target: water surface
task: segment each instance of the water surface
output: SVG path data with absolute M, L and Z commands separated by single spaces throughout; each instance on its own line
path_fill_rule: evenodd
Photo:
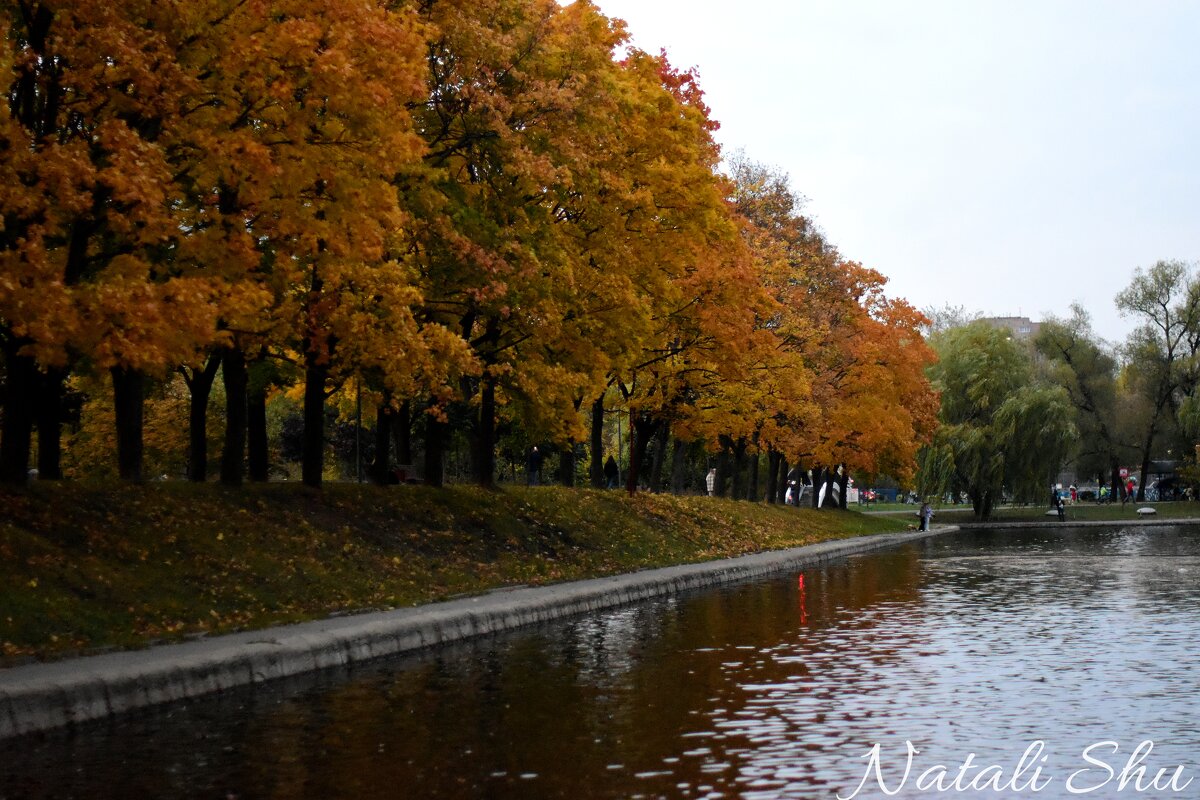
M 0 798 L 236 797 L 241 798 L 835 797 L 851 795 L 864 779 L 867 751 L 878 742 L 885 787 L 900 788 L 908 741 L 920 750 L 899 796 L 1068 797 L 1067 777 L 1086 767 L 1072 785 L 1093 797 L 1200 797 L 1200 780 L 1179 792 L 1125 784 L 1081 756 L 1093 744 L 1092 756 L 1119 773 L 1139 742 L 1153 741 L 1140 786 L 1182 764 L 1181 780 L 1200 775 L 1200 694 L 1194 674 L 1200 655 L 1200 531 L 1186 526 L 1118 529 L 966 531 L 812 570 L 768 580 L 653 602 L 408 657 L 145 712 L 66 731 L 0 743 Z M 953 778 L 969 755 L 1007 781 L 1005 791 L 934 792 L 916 788 L 917 773 L 941 763 Z M 1039 790 L 1013 774 L 1024 750 L 1043 741 Z M 872 777 L 857 796 L 885 796 Z

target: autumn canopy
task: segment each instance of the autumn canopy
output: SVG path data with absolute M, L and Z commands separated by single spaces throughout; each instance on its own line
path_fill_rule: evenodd
M 907 477 L 934 426 L 938 402 L 923 374 L 932 357 L 918 330 L 924 319 L 908 303 L 885 296 L 882 275 L 843 258 L 805 218 L 785 176 L 740 156 L 723 159 L 696 75 L 628 45 L 622 25 L 582 0 L 565 7 L 552 0 L 10 0 L 3 3 L 7 113 L 0 114 L 0 373 L 3 383 L 0 479 L 20 484 L 33 467 L 44 480 L 97 469 L 102 418 L 121 478 L 143 480 L 155 445 L 171 439 L 147 424 L 155 407 L 175 402 L 185 423 L 175 449 L 182 478 L 207 479 L 209 449 L 219 447 L 222 481 L 267 480 L 289 423 L 271 419 L 293 407 L 300 477 L 314 487 L 337 473 L 329 462 L 331 427 L 364 407 L 374 429 L 372 475 L 386 483 L 397 460 L 438 486 L 454 443 L 465 442 L 471 479 L 490 486 L 508 442 L 541 443 L 559 454 L 561 479 L 574 482 L 577 456 L 589 456 L 591 481 L 603 483 L 606 415 L 623 419 L 624 484 L 661 484 L 664 454 L 717 453 L 736 496 L 776 499 L 790 466 Z M 759 454 L 770 468 L 758 489 Z

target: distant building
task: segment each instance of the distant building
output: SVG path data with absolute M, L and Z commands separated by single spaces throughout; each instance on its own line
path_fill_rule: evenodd
M 1009 330 L 1014 339 L 1032 339 L 1039 333 L 1041 322 L 1035 322 L 1026 317 L 984 317 L 979 320 L 997 328 Z

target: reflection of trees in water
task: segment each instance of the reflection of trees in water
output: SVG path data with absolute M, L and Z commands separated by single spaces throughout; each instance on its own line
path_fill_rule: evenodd
M 805 571 L 804 616 L 796 576 L 639 605 L 525 632 L 456 645 L 427 654 L 279 684 L 84 727 L 79 734 L 0 743 L 0 795 L 27 797 L 221 796 L 228 791 L 244 797 L 494 797 L 676 795 L 678 783 L 705 784 L 735 795 L 753 778 L 774 786 L 838 786 L 872 740 L 893 734 L 938 746 L 954 740 L 994 749 L 1036 733 L 1074 745 L 1068 731 L 1091 725 L 1109 738 L 1146 730 L 1192 731 L 1199 692 L 1173 664 L 1188 662 L 1199 616 L 1200 541 L 1192 529 L 1049 530 L 975 531 Z M 1152 697 L 1171 697 L 1169 709 Z
M 1001 614 L 1036 617 L 1041 625 L 1097 608 L 1127 615 L 1142 607 L 1157 613 L 1164 608 L 1164 597 L 1181 608 L 1196 606 L 1197 577 L 1200 573 L 1200 541 L 1195 527 L 1057 528 L 1009 530 L 972 530 L 959 535 L 957 548 L 939 554 L 928 563 L 929 581 L 925 591 L 938 595 L 949 606 L 973 606 L 980 615 Z
M 847 667 L 830 637 L 836 632 L 869 630 L 894 609 L 920 603 L 918 552 L 910 549 L 805 571 L 807 624 L 802 624 L 795 576 L 639 605 L 526 632 L 452 646 L 435 653 L 353 670 L 348 682 L 326 676 L 190 704 L 166 714 L 151 713 L 117 722 L 94 737 L 68 738 L 43 753 L 40 762 L 51 781 L 42 796 L 65 796 L 70 786 L 84 786 L 89 797 L 194 796 L 205 791 L 260 797 L 513 797 L 578 795 L 586 784 L 589 794 L 625 796 L 635 791 L 668 791 L 678 780 L 714 782 L 700 773 L 704 760 L 679 756 L 693 744 L 681 734 L 709 730 L 717 718 L 730 719 L 747 708 L 746 682 L 787 684 L 793 676 Z M 864 651 L 868 663 L 885 664 L 915 641 L 895 638 Z M 707 743 L 717 757 L 746 743 L 734 730 L 721 746 Z M 72 763 L 98 777 L 85 780 L 51 768 L 54 763 Z M 635 772 L 670 771 L 671 776 L 638 780 Z M 9 756 L 38 758 L 27 750 Z M 853 669 L 838 679 L 853 682 Z

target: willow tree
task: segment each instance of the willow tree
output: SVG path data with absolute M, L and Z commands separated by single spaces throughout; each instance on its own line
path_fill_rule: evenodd
M 927 468 L 940 468 L 944 474 L 923 478 L 966 487 L 977 519 L 986 520 L 1006 490 L 1018 497 L 1034 498 L 1041 487 L 1047 487 L 1067 457 L 1075 432 L 1073 409 L 1065 388 L 1036 381 L 1030 354 L 1004 332 L 982 321 L 934 335 L 931 341 L 940 359 L 929 371 L 934 385 L 941 393 L 940 426 L 921 462 Z
M 1120 463 L 1133 450 L 1126 443 L 1128 427 L 1126 415 L 1119 413 L 1118 363 L 1114 353 L 1093 333 L 1087 312 L 1075 303 L 1069 319 L 1049 319 L 1043 322 L 1035 343 L 1036 350 L 1047 359 L 1052 379 L 1066 389 L 1076 412 L 1076 423 L 1079 434 L 1075 446 L 1075 457 L 1079 472 L 1099 476 L 1099 484 L 1109 481 L 1115 496 L 1119 495 Z

